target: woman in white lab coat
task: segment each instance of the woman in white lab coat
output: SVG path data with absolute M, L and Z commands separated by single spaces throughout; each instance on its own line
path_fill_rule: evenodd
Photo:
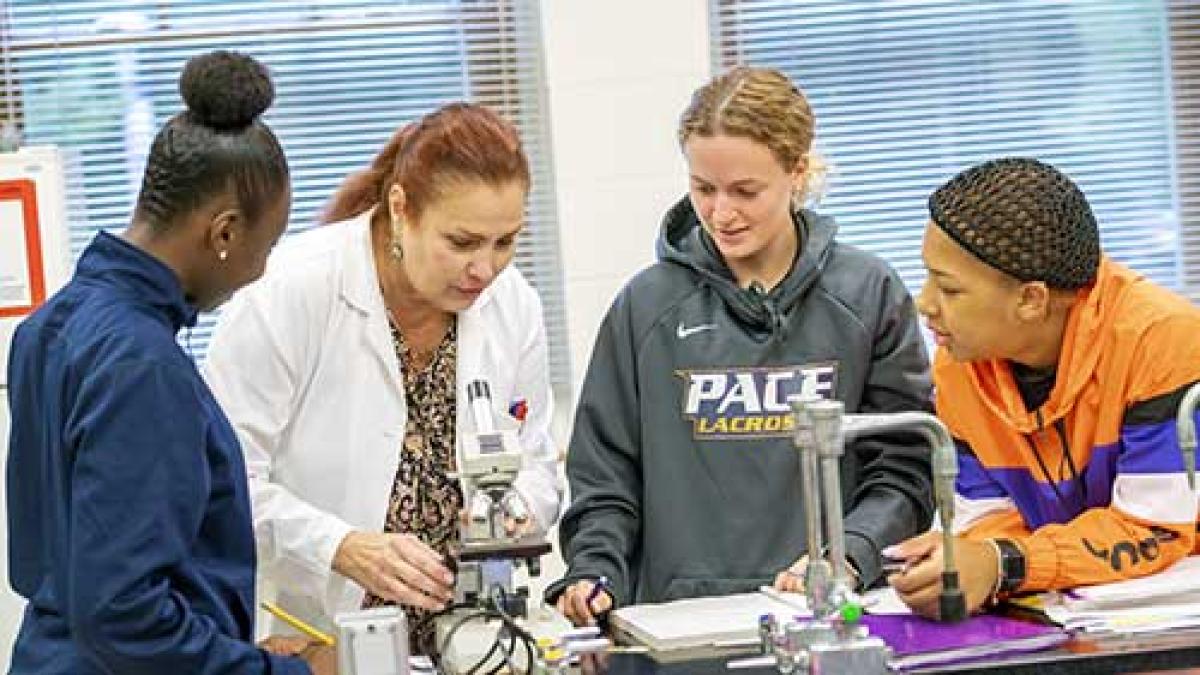
M 457 540 L 463 496 L 453 473 L 461 459 L 461 437 L 474 429 L 465 387 L 477 378 L 489 382 L 494 416 L 517 426 L 525 460 L 515 486 L 532 517 L 525 523 L 509 522 L 510 530 L 546 530 L 557 518 L 561 496 L 549 427 L 552 415 L 545 332 L 538 296 L 511 262 L 523 221 L 530 172 L 514 128 L 485 107 L 452 103 L 399 130 L 366 170 L 347 179 L 327 208 L 323 226 L 291 238 L 273 255 L 264 278 L 231 301 L 213 339 L 204 371 L 209 384 L 233 423 L 247 455 L 261 568 L 282 606 L 327 628 L 336 612 L 389 603 L 405 605 L 412 620 L 451 601 L 453 578 L 442 557 Z

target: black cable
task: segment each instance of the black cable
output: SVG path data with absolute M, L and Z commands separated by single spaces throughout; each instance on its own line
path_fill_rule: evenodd
M 498 661 L 498 663 L 485 673 L 482 675 L 497 675 L 505 669 L 510 664 L 503 658 Z M 504 654 L 502 638 L 498 636 L 493 645 Z M 510 675 L 515 675 L 515 671 L 510 669 Z M 500 631 L 503 632 L 503 626 Z
M 450 641 L 457 632 L 468 622 L 479 618 L 496 618 L 495 614 L 486 610 L 480 610 L 465 615 L 453 624 L 439 643 L 436 652 L 440 655 L 444 653 L 449 645 Z
M 500 648 L 504 656 L 503 662 L 497 665 L 488 675 L 498 675 L 506 664 L 511 674 L 515 675 L 519 672 L 512 658 L 513 652 L 512 645 L 506 647 L 503 643 L 503 639 L 498 637 L 496 643 Z M 516 633 L 509 631 L 508 634 L 510 640 L 514 645 L 517 638 Z M 527 667 L 526 671 L 527 675 L 531 672 L 532 662 Z M 503 629 L 508 629 L 508 624 L 506 623 Z
M 536 653 L 535 651 L 536 647 L 535 643 L 529 640 L 523 640 L 522 641 L 525 646 L 528 666 L 527 675 L 533 675 L 536 658 Z
M 427 613 L 417 622 L 413 626 L 410 630 L 410 633 L 415 634 L 427 627 L 427 625 L 438 618 L 458 609 L 474 609 L 475 605 L 467 603 L 457 603 L 448 606 L 441 610 Z
M 513 661 L 517 640 L 522 642 L 529 662 L 524 672 L 528 675 L 532 675 L 536 659 L 535 654 L 536 639 L 529 632 L 516 623 L 516 619 L 506 611 L 506 591 L 498 584 L 493 584 L 486 597 L 488 606 L 480 608 L 475 605 L 460 604 L 451 606 L 439 612 L 428 614 L 414 626 L 414 630 L 456 609 L 469 608 L 477 610 L 462 616 L 450 627 L 437 645 L 430 657 L 440 669 L 440 657 L 446 652 L 452 639 L 463 626 L 476 619 L 482 619 L 485 623 L 496 618 L 502 623 L 489 650 L 465 674 L 476 675 L 496 653 L 499 649 L 505 658 L 491 670 L 487 675 L 496 675 L 507 665 L 513 675 L 521 672 Z M 509 642 L 508 646 L 503 643 L 506 637 Z
M 487 663 L 500 647 L 498 638 L 496 638 L 489 649 L 471 668 L 467 670 L 465 675 L 476 675 Z
M 510 638 L 510 643 L 507 648 L 501 643 L 499 647 L 505 655 L 505 661 L 513 673 L 519 672 L 511 659 L 515 651 L 516 641 L 519 639 L 524 647 L 528 658 L 528 665 L 525 671 L 527 674 L 531 673 L 535 662 L 535 649 L 536 641 L 534 637 L 516 622 L 516 618 L 507 612 L 506 591 L 501 585 L 497 584 L 490 587 L 487 597 L 491 609 L 502 621 L 503 629 L 508 631 Z M 494 672 L 498 673 L 503 664 L 498 664 Z M 501 640 L 502 631 L 497 633 L 497 641 Z
M 473 608 L 474 605 L 463 603 L 456 603 L 437 611 L 427 613 L 411 627 L 409 634 L 412 636 L 418 636 L 434 621 L 439 618 L 448 614 L 456 609 Z M 437 648 L 437 644 L 432 644 L 433 649 L 428 656 L 435 669 L 440 672 L 441 670 L 441 653 Z
M 493 606 L 493 610 L 500 615 L 506 625 L 507 625 L 518 635 L 524 640 L 531 642 L 536 643 L 535 638 L 527 631 L 516 623 L 516 619 L 512 616 L 504 609 L 505 603 L 505 592 L 503 588 L 497 584 L 492 586 L 491 593 L 489 593 L 489 599 Z M 499 595 L 499 600 L 494 596 Z

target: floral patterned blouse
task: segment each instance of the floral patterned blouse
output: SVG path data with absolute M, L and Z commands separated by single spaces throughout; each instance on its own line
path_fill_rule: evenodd
M 411 533 L 444 556 L 459 539 L 459 514 L 463 506 L 463 496 L 458 481 L 450 476 L 456 471 L 455 438 L 456 401 L 457 321 L 453 319 L 449 329 L 425 365 L 418 367 L 422 359 L 409 348 L 395 322 L 390 321 L 393 344 L 402 367 L 407 409 L 407 424 L 384 526 L 384 532 Z M 423 620 L 430 613 L 414 607 L 405 607 L 411 633 L 413 653 L 428 653 L 432 647 L 433 625 Z M 362 605 L 367 608 L 390 604 L 382 598 L 368 593 Z

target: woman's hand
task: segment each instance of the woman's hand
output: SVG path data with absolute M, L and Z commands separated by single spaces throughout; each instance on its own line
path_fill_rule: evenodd
M 353 580 L 370 593 L 390 601 L 434 611 L 442 610 L 453 598 L 454 576 L 444 565 L 439 554 L 413 535 L 354 531 L 347 535 L 339 545 L 332 565 L 335 571 Z
M 928 532 L 888 548 L 885 552 L 887 556 L 909 561 L 904 570 L 888 577 L 888 582 L 897 592 L 900 598 L 917 614 L 933 619 L 939 619 L 939 596 L 942 589 L 941 575 L 944 569 L 941 532 Z M 956 537 L 954 541 L 955 562 L 968 613 L 976 612 L 988 601 L 997 585 L 999 560 L 995 545 L 988 541 L 977 541 Z
M 590 626 L 596 624 L 597 617 L 609 611 L 613 606 L 613 598 L 602 586 L 597 593 L 596 588 L 600 585 L 598 581 L 590 580 L 580 580 L 567 587 L 559 597 L 556 603 L 557 610 L 576 626 Z

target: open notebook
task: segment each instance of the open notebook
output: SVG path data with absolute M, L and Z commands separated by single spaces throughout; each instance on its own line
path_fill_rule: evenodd
M 699 648 L 709 648 L 741 642 L 754 645 L 758 634 L 758 617 L 771 613 L 783 621 L 794 615 L 808 616 L 805 597 L 801 594 L 752 592 L 732 595 L 688 599 L 665 603 L 637 605 L 619 608 L 609 616 L 612 627 L 657 652 Z
M 884 640 L 895 652 L 894 666 L 902 669 L 1014 652 L 1035 651 L 1052 647 L 1068 640 L 1068 634 L 1060 628 L 995 616 L 977 616 L 959 624 L 950 625 L 926 620 L 908 613 L 889 588 L 866 597 L 867 609 L 890 613 L 867 614 L 863 620 L 872 634 Z M 802 595 L 757 592 L 627 607 L 614 611 L 610 618 L 613 627 L 656 653 L 680 650 L 706 649 L 740 642 L 747 645 L 757 644 L 758 616 L 773 613 L 781 622 L 796 616 L 808 616 Z

